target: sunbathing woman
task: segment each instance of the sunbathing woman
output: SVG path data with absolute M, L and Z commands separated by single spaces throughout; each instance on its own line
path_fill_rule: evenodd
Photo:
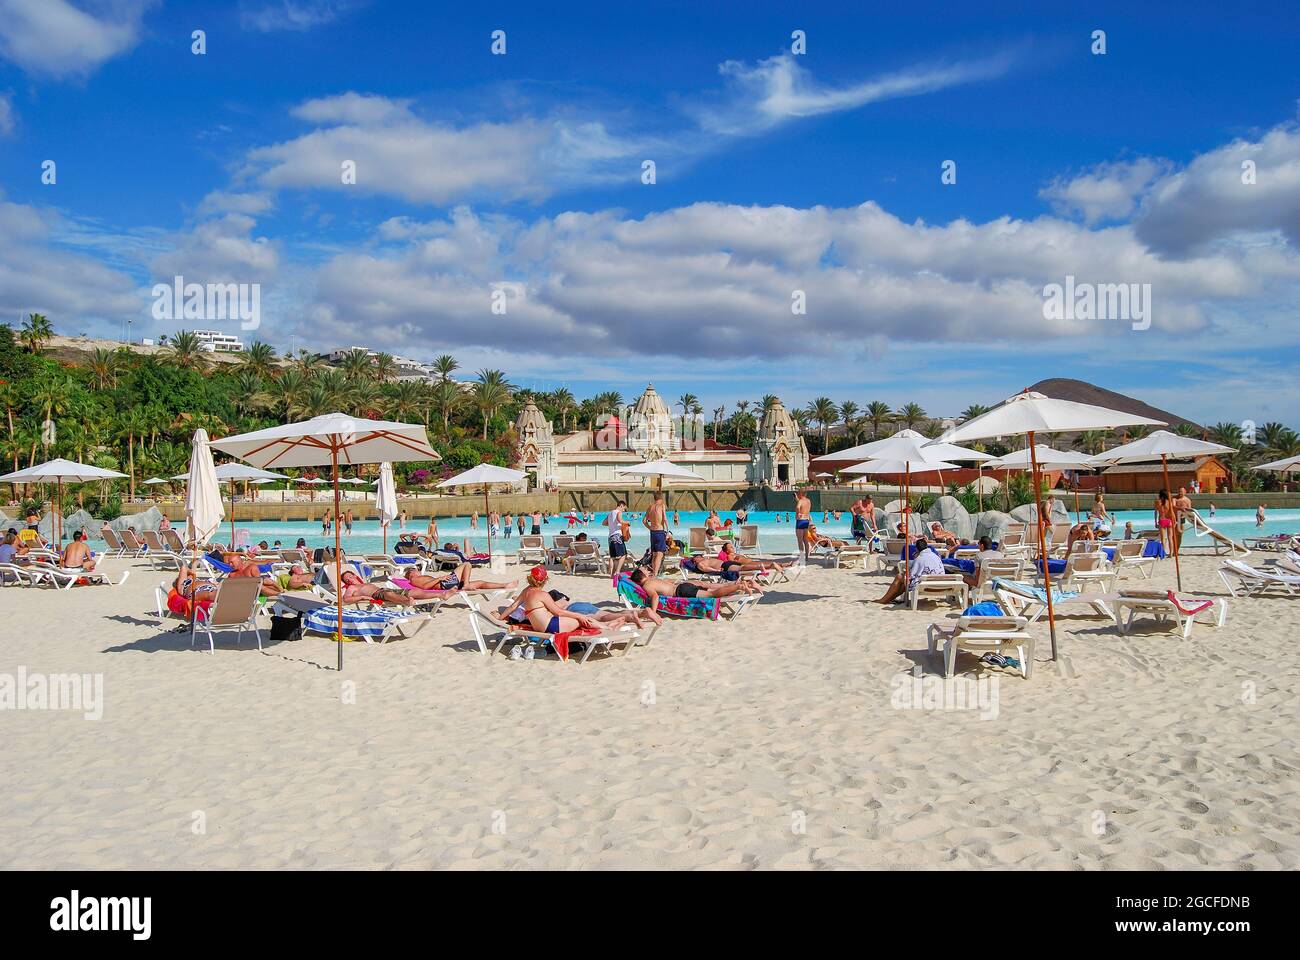
M 583 627 L 616 626 L 624 625 L 641 626 L 644 621 L 656 624 L 663 623 L 662 617 L 650 610 L 605 610 L 590 612 L 571 610 L 572 600 L 558 599 L 544 587 L 548 575 L 545 569 L 539 566 L 529 570 L 524 589 L 510 604 L 499 611 L 499 618 L 508 622 L 516 610 L 522 609 L 524 620 L 531 629 L 553 634 Z
M 784 570 L 787 566 L 774 561 L 764 561 L 749 557 L 738 552 L 733 543 L 725 543 L 722 548 L 718 557 L 724 571 L 728 569 L 737 570 L 744 572 L 762 572 L 772 570 Z
M 815 526 L 810 525 L 805 535 L 809 545 L 815 547 L 823 547 L 833 549 L 840 549 L 848 545 L 846 541 L 818 534 Z
M 460 590 L 489 590 L 512 589 L 517 585 L 517 581 L 498 583 L 471 579 L 473 568 L 469 562 L 460 564 L 455 570 L 432 573 L 409 572 L 405 577 L 414 588 L 425 591 L 432 591 L 431 595 Z
M 405 588 L 368 583 L 352 571 L 344 571 L 342 576 L 343 584 L 343 592 L 342 599 L 344 604 L 355 603 L 368 599 L 377 600 L 395 605 L 407 606 L 418 600 L 438 598 L 444 594 L 440 591 L 420 589 L 415 587 Z
M 955 534 L 945 529 L 940 522 L 936 521 L 930 523 L 929 542 L 936 542 L 945 544 L 950 549 L 958 546 L 959 540 Z
M 183 597 L 193 602 L 210 602 L 214 600 L 219 587 L 217 582 L 202 576 L 196 567 L 191 567 L 182 560 L 174 584 L 174 589 Z

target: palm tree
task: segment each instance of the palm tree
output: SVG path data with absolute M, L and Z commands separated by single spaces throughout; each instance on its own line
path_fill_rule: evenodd
M 736 413 L 733 417 L 734 431 L 734 441 L 739 444 L 741 435 L 740 431 L 743 421 L 747 418 L 748 410 L 752 403 L 747 400 L 740 400 L 736 402 Z
M 560 421 L 562 431 L 567 433 L 567 425 L 568 415 L 576 408 L 576 397 L 566 388 L 561 387 L 552 392 L 549 399 L 550 405 Z
M 46 342 L 54 336 L 54 331 L 47 317 L 37 313 L 31 313 L 21 328 L 19 339 L 29 351 L 34 354 L 39 353 Z
M 86 364 L 87 368 L 90 372 L 92 382 L 98 390 L 107 390 L 110 384 L 116 386 L 117 374 L 120 358 L 118 351 L 104 348 L 95 348 L 91 353 Z
M 460 366 L 457 360 L 452 356 L 448 354 L 437 356 L 431 366 L 439 381 L 450 381 L 452 373 Z
M 306 388 L 308 382 L 306 376 L 295 367 L 285 370 L 278 379 L 269 385 L 266 407 L 278 407 L 285 416 L 289 416 L 288 411 L 301 397 Z
M 856 402 L 849 400 L 840 404 L 839 413 L 841 420 L 845 423 L 846 427 L 851 429 L 849 426 L 854 419 L 858 416 L 860 410 Z
M 1196 425 L 1186 422 L 1178 424 L 1173 431 L 1178 436 L 1196 438 L 1200 436 L 1202 432 Z
M 1279 449 L 1284 438 L 1291 432 L 1290 428 L 1279 422 L 1271 421 L 1265 423 L 1258 428 L 1256 437 L 1258 442 L 1267 450 L 1274 451 Z
M 129 494 L 132 500 L 135 495 L 135 472 L 134 468 L 136 443 L 147 430 L 147 425 L 144 421 L 139 408 L 130 408 L 122 412 L 116 424 L 116 435 L 120 438 L 125 438 L 127 442 L 129 489 Z
M 713 418 L 714 442 L 718 443 L 718 428 L 720 419 L 725 415 L 726 409 L 725 405 L 721 405 L 713 409 Z
M 397 370 L 395 358 L 391 354 L 384 352 L 377 352 L 372 359 L 373 374 L 376 380 L 383 383 L 396 376 Z
M 374 374 L 374 367 L 369 353 L 361 349 L 353 349 L 346 352 L 338 363 L 338 367 L 348 381 L 354 382 L 364 380 L 369 380 Z
M 768 411 L 777 403 L 779 398 L 775 395 L 771 394 L 764 394 L 757 403 L 760 409 L 760 419 L 765 416 Z
M 239 369 L 250 372 L 261 378 L 268 379 L 272 377 L 278 369 L 276 363 L 276 353 L 273 347 L 260 341 L 256 341 L 241 353 L 239 360 Z
M 1090 455 L 1099 454 L 1105 446 L 1106 436 L 1106 431 L 1100 430 L 1090 430 L 1079 433 L 1074 439 L 1073 445 L 1081 451 Z
M 916 424 L 927 417 L 926 411 L 919 405 L 913 402 L 910 402 L 899 408 L 895 415 L 897 420 L 902 423 L 909 429 L 914 429 Z
M 988 412 L 991 408 L 982 404 L 971 404 L 960 415 L 963 421 L 973 419 Z
M 202 343 L 193 332 L 182 330 L 172 336 L 166 354 L 173 364 L 183 369 L 203 370 L 206 365 L 207 359 Z
M 694 411 L 699 404 L 699 400 L 694 394 L 686 393 L 678 398 L 677 405 L 681 407 L 684 417 L 689 417 Z
M 15 429 L 14 422 L 14 409 L 20 404 L 20 398 L 18 390 L 13 384 L 6 381 L 0 380 L 0 403 L 5 409 L 8 425 L 9 439 L 13 438 Z
M 417 381 L 408 380 L 400 382 L 393 386 L 389 395 L 388 411 L 390 416 L 395 420 L 406 422 L 408 418 L 419 418 L 424 399 L 423 385 Z
M 244 413 L 260 408 L 260 398 L 265 395 L 263 379 L 251 366 L 242 365 L 231 378 L 232 393 L 231 403 L 238 412 Z
M 445 379 L 434 383 L 430 391 L 430 402 L 432 407 L 440 413 L 442 419 L 444 438 L 450 439 L 450 418 L 466 401 L 466 394 L 460 385 L 449 379 Z
M 830 398 L 822 396 L 810 401 L 806 408 L 807 415 L 811 421 L 821 424 L 823 441 L 822 454 L 829 452 L 829 427 L 837 422 L 839 418 L 839 410 L 836 404 Z
M 60 372 L 48 372 L 33 384 L 31 395 L 31 401 L 44 411 L 44 423 L 52 424 L 67 410 L 73 386 L 72 380 Z M 42 445 L 47 454 L 51 439 L 43 428 L 41 432 Z
M 889 419 L 891 415 L 891 409 L 887 403 L 878 400 L 869 402 L 865 410 L 865 416 L 872 426 L 872 439 L 878 438 L 880 432 L 881 424 Z
M 483 419 L 482 439 L 487 441 L 489 422 L 496 413 L 511 400 L 511 395 L 508 382 L 503 372 L 496 370 L 479 370 L 479 381 L 473 385 L 473 401 Z
M 324 366 L 324 362 L 319 356 L 304 349 L 300 349 L 297 356 L 293 361 L 293 369 L 304 377 L 309 377 L 316 373 Z

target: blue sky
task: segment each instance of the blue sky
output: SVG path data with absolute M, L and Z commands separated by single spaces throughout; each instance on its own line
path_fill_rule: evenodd
M 151 286 L 180 272 L 189 281 L 261 284 L 261 337 L 282 349 L 364 344 L 423 359 L 451 351 L 470 369 L 501 367 L 519 384 L 635 394 L 648 378 L 671 397 L 690 390 L 711 407 L 773 391 L 795 405 L 810 399 L 916 401 L 937 415 L 996 400 L 1043 376 L 1079 376 L 1202 420 L 1294 420 L 1300 274 L 1300 73 L 1295 66 L 1300 14 L 1273 5 L 1089 4 L 1085 13 L 1042 4 L 916 4 L 904 6 L 731 4 L 545 5 L 259 0 L 217 4 L 107 0 L 0 0 L 0 317 L 46 312 L 60 332 L 117 336 L 128 318 L 137 337 L 200 324 L 153 320 Z M 1151 284 L 1151 329 L 1136 330 L 1128 317 L 1046 322 L 1041 290 L 1069 275 L 1094 284 Z M 491 290 L 506 289 L 507 316 L 490 312 Z M 57 184 L 41 184 L 41 162 L 57 161 Z M 192 30 L 206 31 L 207 54 L 190 53 Z M 340 161 L 356 162 L 357 183 L 340 182 Z M 506 30 L 506 55 L 489 52 L 495 29 Z M 943 161 L 956 161 L 956 184 L 940 183 Z M 791 52 L 793 30 L 806 32 L 806 53 Z M 656 162 L 656 183 L 640 182 L 645 159 Z M 1106 54 L 1090 51 L 1096 29 L 1105 30 Z M 791 313 L 793 292 L 803 291 L 807 314 Z M 1241 182 L 1242 161 L 1254 164 L 1254 183 Z

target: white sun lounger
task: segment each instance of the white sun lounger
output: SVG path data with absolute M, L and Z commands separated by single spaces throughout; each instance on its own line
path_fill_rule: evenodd
M 1110 605 L 1114 612 L 1114 618 L 1120 633 L 1125 634 L 1130 632 L 1134 618 L 1140 614 L 1155 617 L 1159 622 L 1171 621 L 1180 631 L 1184 640 L 1190 636 L 1196 617 L 1207 614 L 1211 617 L 1214 626 L 1222 627 L 1226 619 L 1227 609 L 1226 600 L 1221 598 L 1185 599 L 1175 601 L 1172 592 L 1144 591 L 1125 591 L 1117 593 L 1107 594 L 1099 598 Z M 1194 612 L 1186 612 L 1187 604 L 1202 604 L 1207 601 L 1210 605 Z
M 1284 591 L 1288 596 L 1293 596 L 1300 592 L 1300 574 L 1286 574 L 1255 567 L 1238 560 L 1226 559 L 1217 571 L 1232 596 L 1256 596 L 1273 589 Z
M 993 582 L 993 589 L 996 600 L 1008 614 L 1025 618 L 1030 625 L 1036 622 L 1047 612 L 1045 589 L 1034 585 L 998 577 Z M 1054 611 L 1060 611 L 1065 614 L 1078 612 L 1077 607 L 1086 605 L 1096 613 L 1113 621 L 1115 616 L 1102 595 L 1092 594 L 1088 595 L 1064 593 L 1054 588 L 1052 598 Z
M 130 570 L 123 571 L 121 579 L 115 582 L 106 574 L 97 570 L 88 571 L 77 568 L 64 568 L 45 563 L 31 563 L 30 568 L 41 575 L 43 579 L 49 580 L 56 588 L 68 590 L 79 581 L 84 579 L 90 584 L 96 583 L 114 586 L 122 585 L 130 575 Z
M 960 609 L 965 609 L 969 599 L 969 588 L 961 574 L 927 574 L 920 577 L 909 591 L 910 604 L 913 611 L 917 610 L 919 601 L 926 599 L 937 600 L 942 597 L 956 599 Z
M 470 626 L 481 653 L 487 656 L 487 636 L 497 633 L 502 634 L 492 651 L 494 656 L 511 639 L 539 642 L 549 641 L 553 635 L 543 632 L 510 626 L 479 610 L 471 610 L 469 614 Z M 625 657 L 635 645 L 649 646 L 658 626 L 652 624 L 647 627 L 636 628 L 626 625 L 604 630 L 598 635 L 574 637 L 571 642 L 580 642 L 586 644 L 585 651 L 577 663 L 585 663 L 595 649 L 599 647 L 610 653 L 615 644 L 623 644 Z
M 1029 622 L 1023 617 L 995 617 L 961 616 L 954 625 L 933 622 L 926 631 L 930 655 L 937 653 L 939 641 L 943 641 L 944 678 L 953 676 L 957 652 L 960 648 L 979 655 L 987 653 L 1014 654 L 1019 662 L 1022 675 L 1026 680 L 1031 677 L 1034 652 L 1034 640 L 1027 630 Z

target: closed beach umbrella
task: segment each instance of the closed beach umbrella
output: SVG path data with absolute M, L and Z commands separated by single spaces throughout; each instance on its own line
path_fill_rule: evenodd
M 58 458 L 47 462 L 4 475 L 0 481 L 15 484 L 56 483 L 56 495 L 52 503 L 53 526 L 56 537 L 56 544 L 61 548 L 61 523 L 60 508 L 62 483 L 66 480 L 73 482 L 86 482 L 127 477 L 125 474 Z
M 997 407 L 946 432 L 937 439 L 942 442 L 959 443 L 1016 435 L 1026 435 L 1030 453 L 1030 462 L 1036 509 L 1036 523 L 1043 570 L 1053 660 L 1057 660 L 1058 652 L 1051 587 L 1042 522 L 1042 509 L 1039 468 L 1034 451 L 1037 433 L 1077 432 L 1112 429 L 1124 426 L 1141 425 L 1164 426 L 1162 422 L 1124 412 L 1089 404 L 1051 398 L 1039 393 L 1028 390 L 1009 398 Z
M 514 485 L 527 478 L 525 472 L 502 467 L 487 463 L 481 464 L 439 483 L 437 487 L 444 488 L 460 486 L 481 486 L 484 496 L 485 514 L 490 518 L 489 487 L 494 484 L 507 484 Z M 491 523 L 489 518 L 487 530 L 488 536 L 488 554 L 490 559 L 492 546 Z
M 224 511 L 224 507 L 206 430 L 200 428 L 194 433 L 189 473 L 187 475 L 186 515 L 190 536 L 196 547 L 209 541 L 220 526 Z
M 395 484 L 391 463 L 383 462 L 380 466 L 379 478 L 376 482 L 376 506 L 378 517 L 383 531 L 384 545 L 384 552 L 387 553 L 387 532 L 389 524 L 398 517 L 398 511 Z
M 424 425 L 366 419 L 338 413 L 330 413 L 307 420 L 225 438 L 213 444 L 219 450 L 263 469 L 329 465 L 332 471 L 334 511 L 337 517 L 340 505 L 339 464 L 381 463 L 385 461 L 437 461 L 442 457 L 430 446 Z M 335 524 L 335 553 L 336 583 L 342 592 L 341 532 Z M 337 599 L 338 670 L 343 667 L 342 596 Z
M 1161 462 L 1165 489 L 1172 495 L 1168 473 L 1168 457 L 1183 458 L 1236 452 L 1235 448 L 1183 436 L 1168 431 L 1158 430 L 1138 440 L 1113 448 L 1098 455 L 1095 460 L 1109 464 L 1132 463 L 1154 460 L 1158 456 Z M 1178 587 L 1181 591 L 1181 575 L 1179 557 L 1182 534 L 1171 527 L 1169 531 L 1169 546 L 1174 559 Z

